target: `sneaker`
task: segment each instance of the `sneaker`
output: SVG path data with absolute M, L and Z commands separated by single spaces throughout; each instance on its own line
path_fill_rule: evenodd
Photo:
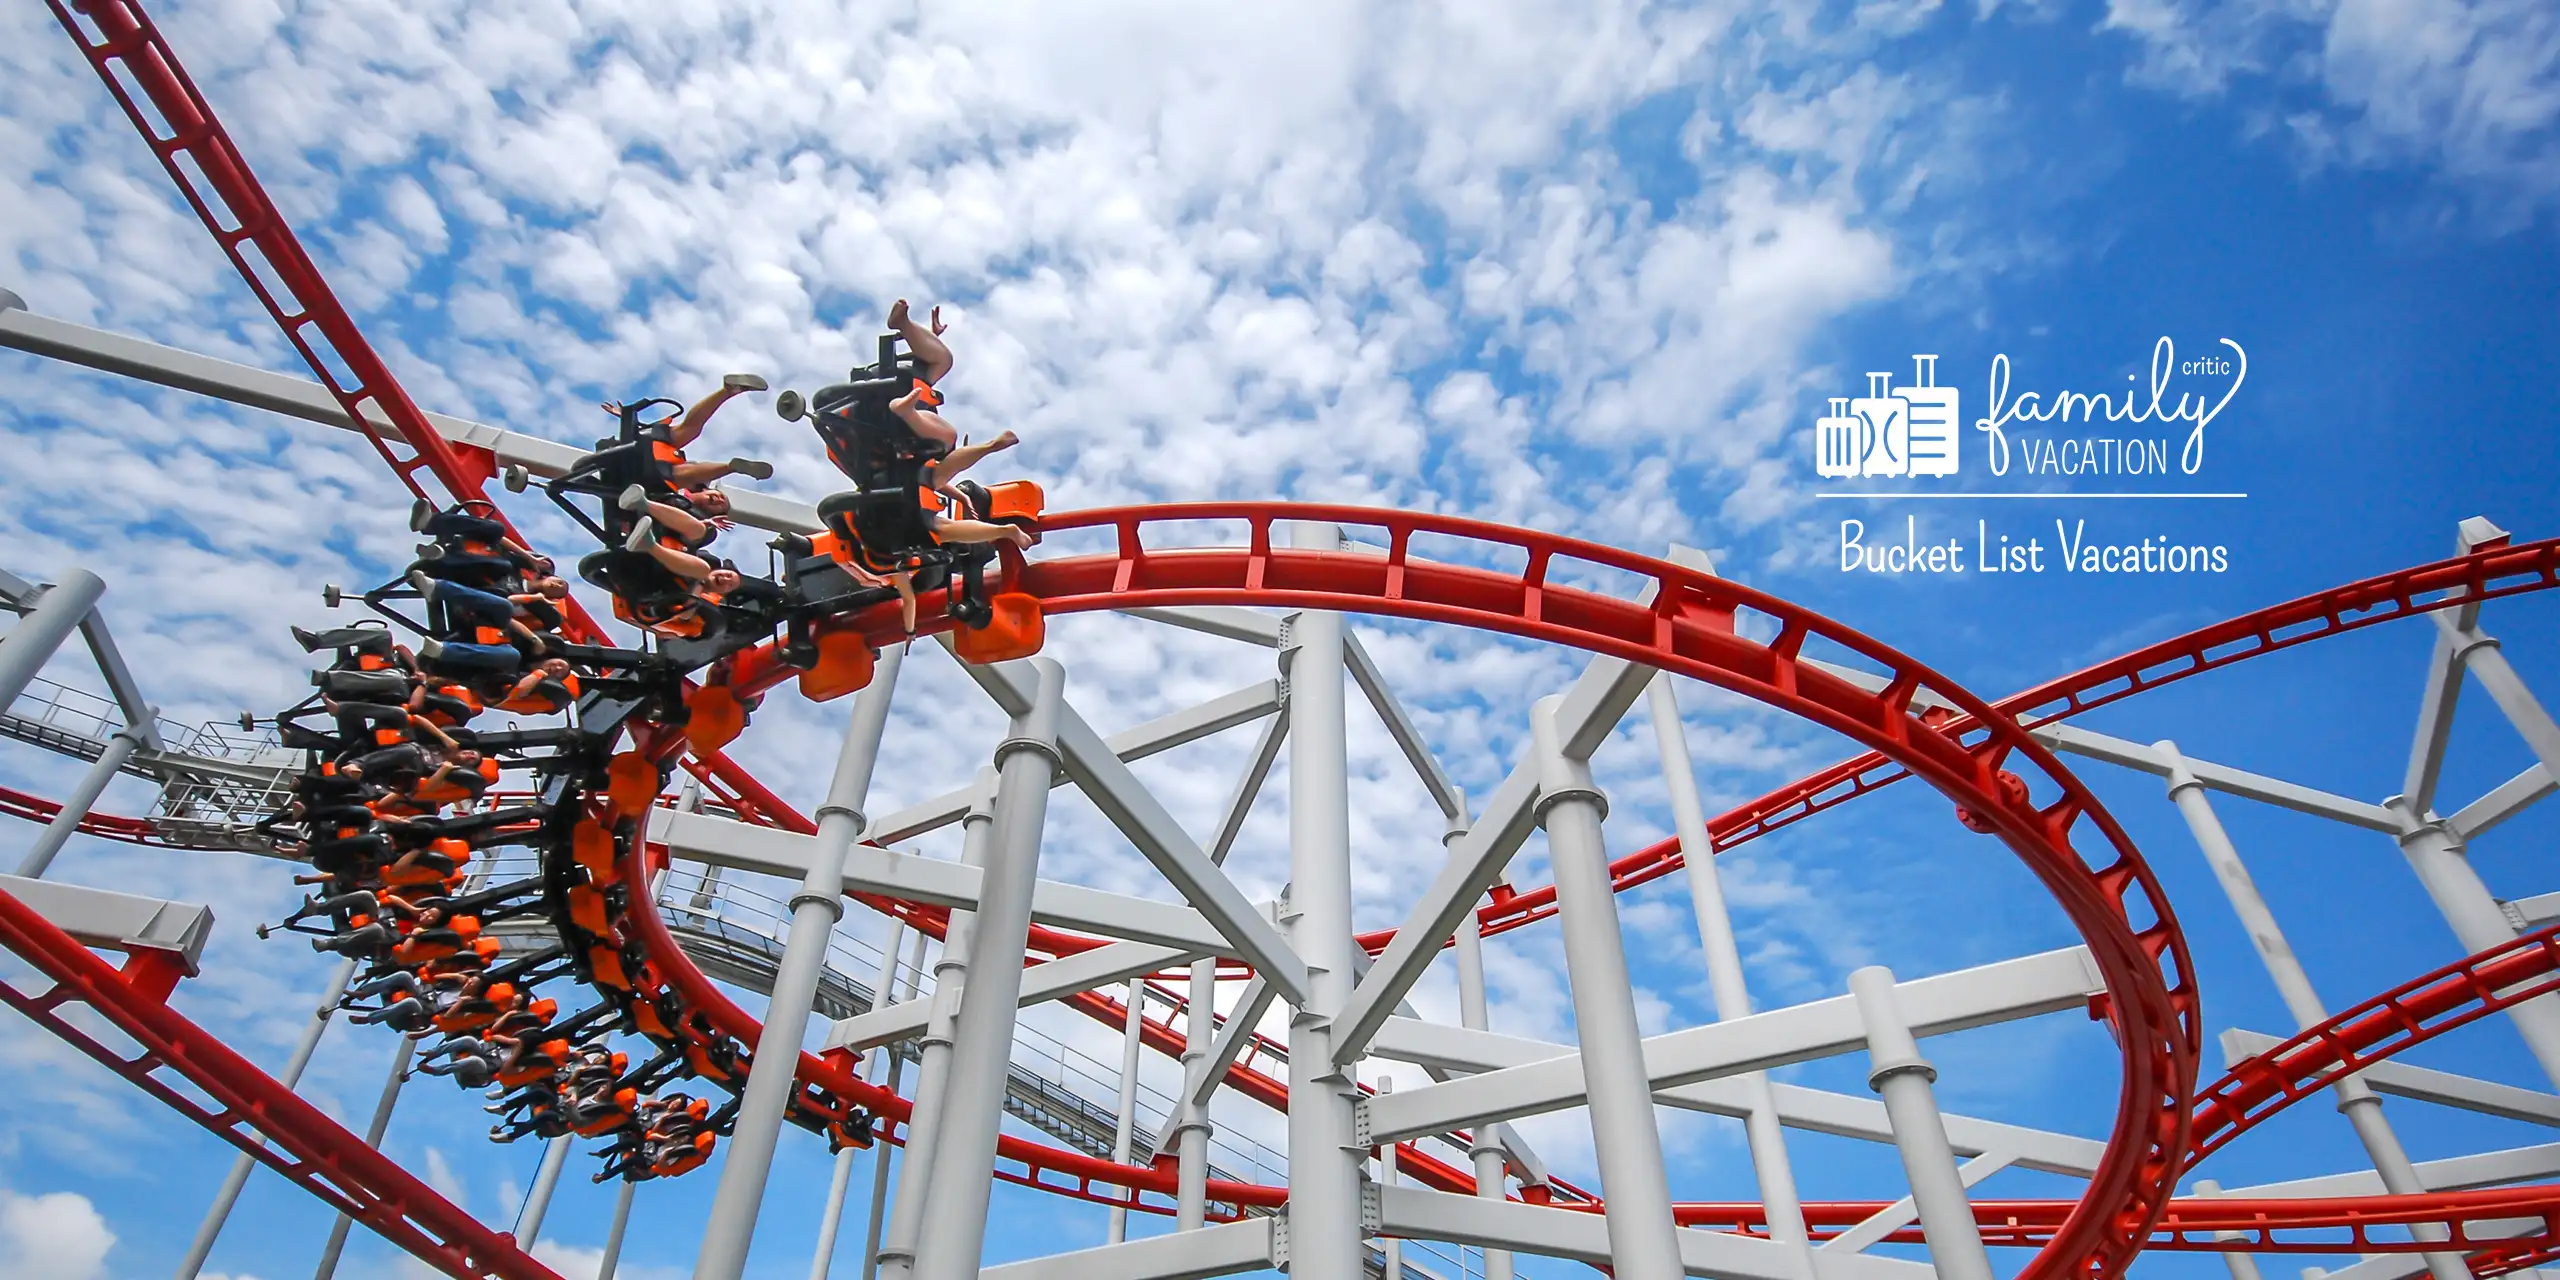
M 428 661 L 440 661 L 444 652 L 444 645 L 439 639 L 429 638 L 422 641 L 417 652 L 418 658 Z
M 616 503 L 618 508 L 627 512 L 637 512 L 643 510 L 647 502 L 645 486 L 639 484 L 634 484 L 627 487 L 618 497 Z
M 750 373 L 735 373 L 724 376 L 723 388 L 747 392 L 762 392 L 768 389 L 768 383 L 763 377 Z
M 769 480 L 774 474 L 772 464 L 766 461 L 746 458 L 732 458 L 728 464 L 731 472 L 758 480 Z
M 651 517 L 643 516 L 636 522 L 631 533 L 625 541 L 624 548 L 627 552 L 642 553 L 655 539 L 655 526 Z
M 419 593 L 421 600 L 433 602 L 439 583 L 421 570 L 412 568 L 406 575 L 406 579 Z
M 423 497 L 414 501 L 409 526 L 413 532 L 424 533 L 427 525 L 437 512 L 435 506 Z

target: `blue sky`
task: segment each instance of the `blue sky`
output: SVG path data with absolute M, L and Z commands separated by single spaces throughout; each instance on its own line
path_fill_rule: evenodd
M 1722 571 L 1821 610 L 1993 696 L 2242 610 L 2449 553 L 2456 520 L 2484 513 L 2525 538 L 2555 533 L 2549 373 L 2560 353 L 2560 27 L 2531 0 L 2443 0 L 1470 6 L 1456 14 L 1319 4 L 1264 16 L 1145 5 L 767 6 L 715 18 L 672 4 L 167 4 L 154 11 L 374 342 L 422 405 L 568 441 L 592 436 L 600 397 L 691 393 L 735 367 L 803 385 L 848 362 L 891 297 L 950 303 L 962 429 L 1015 427 L 1054 504 L 1278 495 L 1446 510 L 1656 551 L 1673 539 L 1713 549 Z M 26 575 L 84 563 L 107 577 L 111 618 L 171 716 L 192 721 L 288 701 L 301 678 L 282 625 L 320 620 L 317 585 L 382 577 L 406 542 L 390 487 L 362 446 L 272 418 L 0 354 L 0 564 Z M 0 280 L 39 312 L 291 372 L 295 362 L 41 7 L 0 14 Z M 2249 494 L 2214 502 L 1817 500 L 1811 434 L 1828 401 L 1926 351 L 1976 414 L 1992 357 L 2006 354 L 2022 389 L 2115 389 L 2165 334 L 2190 356 L 2236 340 L 2251 363 L 2188 487 Z M 2030 879 L 1914 791 L 1831 814 L 1724 861 L 1758 1001 L 1832 996 L 1861 963 L 1923 975 L 2069 943 L 2068 927 Z M 16 1026 L 0 1026 L 0 1278 L 165 1274 L 229 1157 Z M 2322 643 L 2096 713 L 2091 727 L 2370 800 L 2396 791 L 2431 636 L 2417 623 Z M 2387 841 L 2224 798 L 2217 806 L 2329 1004 L 2343 1006 L 2460 953 Z M 216 963 L 181 1005 L 264 1061 L 280 1062 L 327 969 L 246 938 L 290 900 L 274 864 L 79 843 L 56 874 L 216 904 Z M 1428 629 L 1363 624 L 1370 643 L 1460 782 L 1485 795 L 1524 744 L 1523 698 L 1569 680 L 1575 657 Z M 2223 574 L 1884 577 L 1837 570 L 1840 519 L 1899 529 L 1910 514 L 1929 538 L 2082 519 L 2105 536 L 2225 545 Z M 2097 1027 L 2054 1017 L 1932 1042 L 1949 1108 L 2095 1137 L 2112 1115 L 2115 1053 Z M 2157 781 L 2077 764 L 2158 869 L 2196 953 L 2210 1030 L 2291 1028 Z M 1084 619 L 1056 630 L 1076 701 L 1106 732 L 1268 675 L 1268 655 L 1131 623 Z M 1361 925 L 1395 922 L 1435 870 L 1438 825 L 1377 725 L 1354 717 Z M 911 746 L 877 786 L 898 804 L 964 781 L 1001 726 L 946 662 L 920 654 L 891 731 Z M 424 1088 L 404 1103 L 391 1148 L 494 1224 L 510 1220 L 537 1153 L 478 1143 L 469 1100 Z M 1682 696 L 1711 809 L 1757 794 L 1842 754 L 1836 740 L 1688 689 Z M 1713 1017 L 1676 877 L 1622 904 L 1650 1028 Z M 259 1178 L 211 1267 L 231 1277 L 299 1274 L 327 1225 L 318 1205 Z M 2226 1185 L 2362 1167 L 2328 1108 L 2310 1105 L 2215 1159 Z M 1552 927 L 1493 947 L 1496 1029 L 1569 1039 Z M 826 1166 L 814 1143 L 785 1142 L 752 1273 L 803 1275 Z M 1615 852 L 1656 839 L 1668 821 L 1641 708 L 1599 758 Z M 777 699 L 742 750 L 786 796 L 814 802 L 835 714 Z M 1168 893 L 1083 802 L 1062 797 L 1045 873 L 1132 892 Z M 1751 1194 L 1738 1128 L 1665 1112 L 1675 1192 L 1699 1200 Z M 1886 1149 L 1798 1133 L 1790 1141 L 1807 1198 L 1894 1198 L 1902 1180 Z M 623 1274 L 687 1273 L 709 1177 L 649 1191 Z M 1100 1212 L 1000 1187 L 991 1259 L 1101 1241 Z M 1139 767 L 1194 830 L 1214 815 L 1247 745 L 1237 733 Z M 2530 762 L 2474 686 L 2444 787 L 2458 804 Z M 714 430 L 781 468 L 769 490 L 814 499 L 828 478 L 808 437 L 743 404 Z M 2396 1102 L 2389 1110 L 2419 1160 L 2536 1142 L 2526 1127 Z M 2474 863 L 2501 897 L 2536 894 L 2554 819 L 2539 809 L 2479 841 Z M 2536 690 L 2560 689 L 2552 600 L 2494 606 L 2484 624 Z M 338 1029 L 313 1068 L 311 1094 L 361 1118 L 391 1045 Z M 2486 1024 L 2415 1054 L 2422 1064 L 2548 1089 L 2511 1030 Z M 1273 793 L 1249 824 L 1234 869 L 1257 895 L 1285 877 L 1285 809 Z M 576 1181 L 545 1232 L 570 1251 L 600 1244 L 611 1193 Z M 1567 1176 L 1592 1181 L 1578 1112 L 1529 1130 Z M 76 770 L 10 747 L 0 781 L 58 796 Z M 2006 1172 L 1984 1194 L 2071 1194 L 2058 1178 Z M 1843 1058 L 1790 1078 L 1856 1092 L 1863 1067 Z M 346 1274 L 403 1275 L 382 1246 L 359 1238 Z M 1107 1059 L 1112 1034 L 1051 1018 L 1042 1026 Z M 2154 1256 L 2142 1274 L 2220 1275 L 2213 1260 Z M 1416 1001 L 1452 1017 L 1454 979 L 1436 971 Z M 124 782 L 105 807 L 143 813 L 150 792 Z M 1534 840 L 1514 874 L 1545 880 Z

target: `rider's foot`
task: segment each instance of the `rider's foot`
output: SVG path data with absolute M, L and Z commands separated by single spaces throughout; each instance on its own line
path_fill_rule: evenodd
M 773 474 L 772 463 L 763 460 L 746 458 L 732 458 L 728 465 L 731 472 L 757 480 L 770 480 Z
M 422 571 L 414 568 L 407 573 L 406 577 L 410 584 L 418 590 L 421 600 L 432 602 L 436 593 L 438 582 Z
M 622 510 L 629 512 L 636 512 L 642 510 L 646 503 L 646 490 L 643 485 L 635 484 L 629 486 L 618 496 L 616 505 Z
M 436 508 L 428 499 L 420 497 L 413 504 L 410 526 L 413 532 L 424 532 L 428 523 L 436 513 Z
M 724 376 L 723 389 L 734 392 L 761 392 L 768 389 L 769 384 L 763 377 L 750 373 L 734 373 Z
M 913 324 L 909 314 L 909 305 L 906 299 L 897 299 L 888 313 L 887 324 L 890 329 L 903 331 Z
M 624 545 L 626 551 L 634 553 L 642 552 L 654 541 L 655 529 L 654 522 L 650 517 L 644 516 L 638 520 Z
M 990 451 L 999 451 L 1013 447 L 1019 443 L 1018 435 L 1013 431 L 1009 429 L 1002 432 L 990 442 Z

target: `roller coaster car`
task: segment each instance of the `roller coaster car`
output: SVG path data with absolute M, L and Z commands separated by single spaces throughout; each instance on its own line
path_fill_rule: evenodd
M 685 407 L 672 400 L 654 398 L 622 405 L 617 436 L 599 441 L 595 450 L 580 457 L 560 476 L 542 484 L 546 494 L 578 523 L 608 545 L 619 545 L 637 518 L 618 509 L 614 501 L 629 485 L 640 484 L 654 497 L 673 493 L 672 467 L 678 458 L 677 448 L 664 426 L 643 425 L 639 415 L 650 407 L 662 405 L 679 414 Z M 592 519 L 569 499 L 570 494 L 601 498 L 602 521 Z

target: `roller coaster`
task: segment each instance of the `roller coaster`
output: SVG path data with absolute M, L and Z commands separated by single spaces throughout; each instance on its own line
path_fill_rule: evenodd
M 1177 1221 L 1165 1235 L 990 1269 L 1024 1277 L 1511 1274 L 1515 1254 L 1561 1258 L 1632 1278 L 1706 1274 L 1801 1280 L 1930 1269 L 1989 1280 L 1995 1248 L 2028 1280 L 2121 1275 L 2146 1250 L 2217 1252 L 2246 1280 L 2262 1255 L 2359 1253 L 2358 1280 L 2508 1275 L 2560 1257 L 2560 1170 L 2544 1148 L 2417 1165 L 2379 1115 L 2377 1091 L 2560 1124 L 2560 1097 L 2395 1064 L 2395 1054 L 2501 1012 L 2560 1079 L 2560 902 L 2495 900 L 2463 859 L 2463 844 L 2555 789 L 2560 732 L 2479 627 L 2484 605 L 2560 585 L 2560 545 L 2467 521 L 2457 554 L 2257 610 L 1992 701 L 1874 639 L 1703 565 L 1453 517 L 1313 503 L 1216 502 L 1051 512 L 1027 482 L 974 489 L 957 502 L 1037 543 L 940 544 L 919 533 L 912 487 L 868 484 L 813 507 L 741 493 L 729 515 L 773 534 L 771 574 L 702 592 L 644 554 L 643 504 L 668 496 L 669 441 L 632 406 L 591 450 L 422 413 L 353 325 L 148 16 L 130 0 L 48 3 L 318 382 L 284 378 L 0 307 L 0 345 L 362 433 L 416 500 L 421 560 L 391 582 L 330 597 L 378 623 L 314 635 L 313 699 L 261 722 L 166 735 L 113 654 L 94 576 L 0 583 L 20 622 L 0 640 L 0 733 L 96 763 L 64 803 L 0 788 L 0 810 L 47 825 L 21 875 L 0 879 L 0 940 L 35 976 L 0 988 L 10 1006 L 242 1153 L 190 1268 L 255 1162 L 445 1275 L 529 1280 L 554 1273 L 378 1151 L 381 1129 L 359 1136 L 293 1092 L 308 1045 L 279 1079 L 173 1007 L 204 946 L 204 911 L 41 879 L 69 834 L 299 861 L 314 898 L 283 925 L 346 957 L 329 1003 L 409 1033 L 393 1075 L 446 1074 L 494 1098 L 495 1139 L 546 1142 L 545 1179 L 582 1140 L 623 1188 L 616 1239 L 637 1185 L 711 1166 L 720 1183 L 697 1276 L 739 1275 L 781 1128 L 802 1127 L 838 1153 L 830 1242 L 852 1158 L 882 1140 L 907 1151 L 876 1259 L 897 1278 L 976 1275 L 994 1181 Z M 1938 790 L 1958 825 L 2020 858 L 2081 935 L 2078 946 L 1930 978 L 1861 970 L 1844 997 L 1752 1013 L 1712 857 L 1911 777 Z M 2389 622 L 2436 633 L 2408 788 L 2375 805 L 2081 729 L 2072 718 L 2165 686 Z M 2208 791 L 2272 803 L 2394 838 L 2470 954 L 2337 1014 L 2320 1008 L 2206 799 Z M 1535 748 L 1477 808 L 1453 786 L 1342 618 L 1348 613 L 1470 629 L 1582 651 L 1583 675 L 1532 712 Z M 2229 1072 L 2209 1081 L 2195 967 L 2161 882 L 2063 754 L 2159 776 L 2219 874 L 2300 1026 L 2290 1038 L 2225 1035 Z M 2103 1142 L 1942 1113 L 1922 1037 L 2065 1009 L 2101 1020 L 2122 1054 L 2117 1112 Z M 1047 620 L 1113 610 L 1276 651 L 1282 676 L 1106 740 L 1063 700 Z M 1399 928 L 1361 935 L 1350 926 L 1344 686 L 1370 699 L 1449 822 L 1445 867 Z M 899 814 L 867 816 L 867 788 L 908 644 L 938 640 L 1011 721 L 980 782 Z M 1718 815 L 1700 806 L 1669 676 L 1701 682 L 1840 735 L 1863 753 Z M 1721 1021 L 1640 1037 L 1613 896 L 1686 870 Z M 486 490 L 500 478 L 596 535 L 576 574 L 615 599 L 613 626 L 559 593 L 531 664 L 491 686 L 437 656 L 508 643 L 472 598 L 531 599 L 549 569 Z M 2295 1103 L 2326 1092 L 2355 1128 L 2373 1172 L 2230 1193 L 2191 1179 L 2201 1162 Z M 805 817 L 724 754 L 778 689 L 854 707 L 826 803 Z M 1481 939 L 1554 920 L 1562 932 L 1579 1044 L 1543 1044 L 1485 1028 Z M 1182 895 L 1178 906 L 1039 878 L 1047 795 L 1073 784 Z M 1677 832 L 1612 860 L 1589 759 L 1639 699 L 1649 699 Z M 1249 766 L 1212 838 L 1194 841 L 1128 769 L 1128 761 L 1259 721 Z M 1710 1204 L 1672 1198 L 1653 1105 L 1745 1118 L 1762 1199 Z M 2434 804 L 2452 713 L 2467 677 L 2483 685 L 2539 763 L 2447 817 Z M 1782 1125 L 1892 1143 L 1913 1187 L 1901 1203 L 1799 1199 Z M 1283 905 L 1250 902 L 1220 867 L 1282 749 L 1290 751 L 1291 888 Z M 1606 1197 L 1552 1175 L 1507 1120 L 1588 1106 Z M 913 355 L 883 337 L 878 362 L 783 408 L 854 423 L 911 382 Z M 1018 1012 L 1050 1001 L 1124 1032 L 1128 1061 L 1079 1074 Z M 1864 1050 L 1877 1100 L 1777 1084 L 1771 1068 Z M 1468 1012 L 1460 1028 L 1425 1024 L 1405 1000 L 1427 967 L 1454 949 Z M 74 631 L 85 631 L 115 697 L 92 704 L 35 674 Z M 1970 1185 L 2012 1164 L 2085 1180 L 2077 1200 L 1974 1200 Z M 1219 1098 L 1286 1114 L 1286 1155 L 1216 1131 Z M 91 811 L 119 773 L 161 782 L 161 812 L 144 819 Z M 1138 1053 L 1180 1059 L 1183 1087 L 1139 1114 Z M 834 929 L 848 898 L 894 922 L 888 944 L 866 953 Z M 1503 871 L 1534 830 L 1545 831 L 1555 883 L 1524 889 Z M 1359 1082 L 1364 1057 L 1422 1065 L 1434 1083 L 1394 1093 Z M 957 864 L 892 847 L 957 822 L 966 840 Z M 721 875 L 733 869 L 800 882 L 786 903 Z M 904 574 L 923 605 L 911 626 L 880 574 Z M 483 703 L 544 723 L 474 732 Z M 812 1011 L 836 1020 L 821 1053 L 801 1048 Z M 739 1007 L 721 983 L 769 992 L 764 1017 Z M 1258 1030 L 1278 1005 L 1292 1011 L 1285 1043 Z M 1923 1245 L 1927 1264 L 1864 1250 Z M 405 756 L 420 731 L 451 749 Z

